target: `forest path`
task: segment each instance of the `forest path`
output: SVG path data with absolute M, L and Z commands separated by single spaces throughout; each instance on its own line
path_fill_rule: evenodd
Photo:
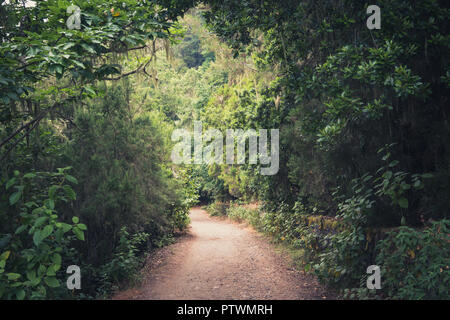
M 289 258 L 277 253 L 273 245 L 268 242 L 263 236 L 247 226 L 218 218 L 211 217 L 203 210 L 197 207 L 190 211 L 191 223 L 189 232 L 174 244 L 159 250 L 149 258 L 150 262 L 144 269 L 144 280 L 141 287 L 119 292 L 112 299 L 167 299 L 171 300 L 184 299 L 209 299 L 213 300 L 234 299 L 284 299 L 288 300 L 307 299 L 324 299 L 329 298 L 325 289 L 319 285 L 313 277 L 298 271 L 289 265 Z

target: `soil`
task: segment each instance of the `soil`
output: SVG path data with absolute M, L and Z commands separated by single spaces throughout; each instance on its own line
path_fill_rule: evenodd
M 261 300 L 284 300 L 329 299 L 334 297 L 312 276 L 296 270 L 286 255 L 281 253 L 263 236 L 246 225 L 232 222 L 230 220 L 211 217 L 201 208 L 196 207 L 190 211 L 191 224 L 187 233 L 179 238 L 176 243 L 158 250 L 151 255 L 146 266 L 142 271 L 144 279 L 140 287 L 118 292 L 112 299 L 146 299 L 191 300 L 195 299 L 216 300 L 240 299 Z

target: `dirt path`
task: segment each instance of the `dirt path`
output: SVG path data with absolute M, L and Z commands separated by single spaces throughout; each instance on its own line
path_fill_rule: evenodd
M 210 217 L 204 210 L 195 207 L 191 211 L 191 230 L 176 243 L 160 250 L 150 259 L 151 263 L 143 270 L 145 279 L 141 287 L 118 293 L 113 299 L 210 299 L 214 300 L 233 299 L 323 299 L 328 298 L 328 294 L 317 282 L 314 278 L 294 270 L 289 264 L 287 259 L 276 252 L 274 246 L 252 229 L 229 221 Z

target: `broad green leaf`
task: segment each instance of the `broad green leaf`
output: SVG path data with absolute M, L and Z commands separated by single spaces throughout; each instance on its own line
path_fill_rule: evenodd
M 47 269 L 44 265 L 40 264 L 42 265 L 39 265 L 38 270 L 38 277 L 42 277 L 45 273 Z
M 44 222 L 49 218 L 45 216 L 41 217 L 38 217 L 40 218 L 36 219 L 34 226 L 34 227 L 38 227 L 42 226 Z
M 66 178 L 69 182 L 75 183 L 73 184 L 78 184 L 78 180 L 74 177 L 70 175 L 66 175 L 65 179 Z
M 25 297 L 25 291 L 23 289 L 19 289 L 16 293 L 16 296 L 18 300 L 23 300 Z
M 11 186 L 15 184 L 16 180 L 16 178 L 14 177 L 8 181 L 6 185 L 6 190 L 8 190 Z
M 56 271 L 54 265 L 50 265 L 52 266 L 48 267 L 46 274 L 48 276 L 56 276 Z
M 42 240 L 41 239 L 40 230 L 36 230 L 33 235 L 33 241 L 36 246 L 39 246 Z
M 45 279 L 44 280 L 46 284 L 50 287 L 55 288 L 60 286 L 60 284 L 58 280 L 57 281 L 56 277 L 45 277 Z
M 72 200 L 76 200 L 76 194 L 72 188 L 70 186 L 66 185 L 63 188 L 67 197 Z
M 50 199 L 54 200 L 54 198 L 55 194 L 59 187 L 60 186 L 54 185 L 50 187 L 49 190 L 48 195 Z
M 72 226 L 69 224 L 65 223 L 61 223 L 61 226 L 64 233 L 65 233 L 72 229 Z
M 20 274 L 16 273 L 8 273 L 6 274 L 9 281 L 10 280 L 16 280 L 20 278 L 21 276 Z
M 16 229 L 15 234 L 19 234 L 23 232 L 25 229 L 26 231 L 27 226 L 26 225 L 22 225 Z
M 53 253 L 52 260 L 52 261 L 54 264 L 61 265 L 62 261 L 62 258 L 60 254 L 56 253 L 54 255 Z
M 30 270 L 26 272 L 27 279 L 31 281 L 34 281 L 36 278 L 36 271 L 34 270 Z
M 96 54 L 96 52 L 92 47 L 85 43 L 81 43 L 81 45 L 83 48 L 84 49 L 90 53 L 95 54 Z
M 78 224 L 77 227 L 81 230 L 87 230 L 87 226 L 84 224 Z
M 400 207 L 403 208 L 408 208 L 409 204 L 408 200 L 405 198 L 400 198 L 398 204 L 399 202 Z
M 53 227 L 52 225 L 48 225 L 46 226 L 45 226 L 43 230 L 41 232 L 41 241 L 48 237 L 53 231 Z
M 55 206 L 55 201 L 52 199 L 47 199 L 47 201 L 45 203 L 47 208 L 51 210 L 54 210 Z
M 9 258 L 10 254 L 10 251 L 7 251 L 3 252 L 0 256 L 0 261 L 5 261 Z
M 84 236 L 84 232 L 81 230 L 77 228 L 74 228 L 73 231 L 76 236 L 78 239 L 83 241 L 85 240 Z
M 384 178 L 389 180 L 392 176 L 393 175 L 392 171 L 387 171 L 381 176 Z
M 10 196 L 9 201 L 10 205 L 14 205 L 15 204 L 20 200 L 22 193 L 21 191 L 18 191 L 14 193 Z
M 63 49 L 66 50 L 76 45 L 77 44 L 73 42 L 69 42 L 65 44 L 64 43 Z

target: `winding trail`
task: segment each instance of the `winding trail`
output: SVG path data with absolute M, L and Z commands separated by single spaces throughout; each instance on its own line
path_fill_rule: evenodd
M 190 210 L 191 226 L 189 232 L 174 244 L 157 251 L 150 259 L 143 271 L 144 280 L 141 287 L 119 292 L 112 299 L 167 299 L 171 300 L 184 299 L 188 300 L 197 299 L 215 300 L 234 299 L 271 299 L 275 300 L 320 299 L 329 299 L 327 291 L 312 277 L 296 270 L 289 264 L 289 258 L 277 253 L 273 245 L 268 242 L 263 236 L 243 224 L 239 224 L 226 220 L 211 217 L 203 210 L 197 207 Z

